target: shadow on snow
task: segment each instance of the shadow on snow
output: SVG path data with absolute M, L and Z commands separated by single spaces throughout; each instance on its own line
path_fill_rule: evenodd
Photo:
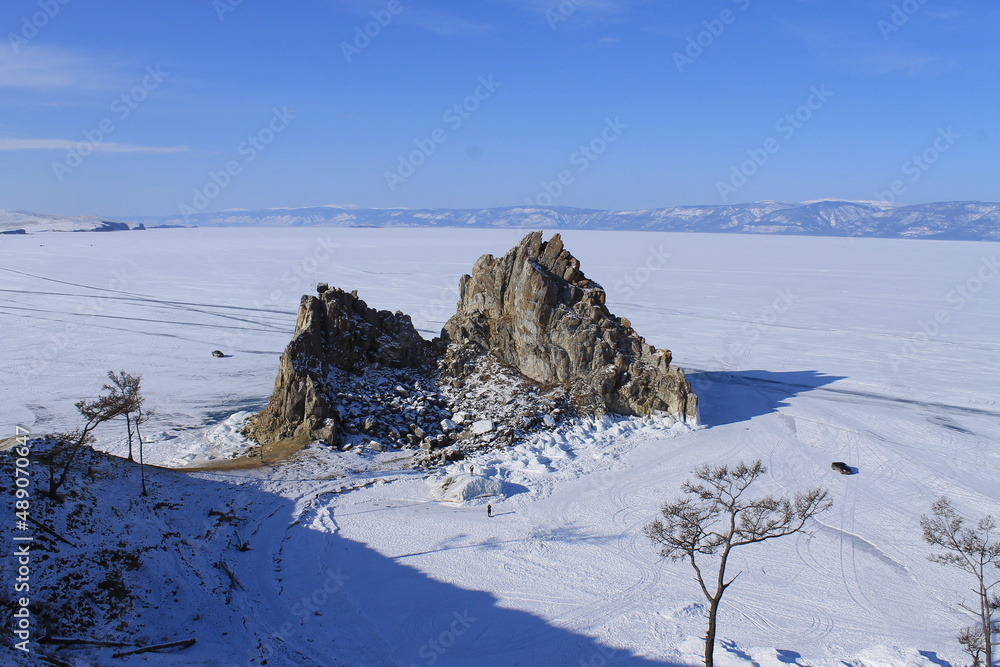
M 786 400 L 799 394 L 820 388 L 846 378 L 842 376 L 827 375 L 817 371 L 799 371 L 777 372 L 761 370 L 742 371 L 704 371 L 688 373 L 687 377 L 699 399 L 702 424 L 710 427 L 746 421 L 758 416 L 776 412 L 779 408 L 787 406 Z
M 251 549 L 245 552 L 229 551 L 222 555 L 248 590 L 233 592 L 233 602 L 257 618 L 251 624 L 265 656 L 280 643 L 303 656 L 329 664 L 357 664 L 414 666 L 501 665 L 671 665 L 676 664 L 638 656 L 626 649 L 608 646 L 591 637 L 566 629 L 527 612 L 503 607 L 496 596 L 486 591 L 472 590 L 432 577 L 401 559 L 415 554 L 388 557 L 359 542 L 341 537 L 336 531 L 336 499 L 315 498 L 301 516 L 295 517 L 292 500 L 243 486 L 228 486 L 224 474 L 189 478 L 201 489 L 200 498 L 236 498 L 262 520 L 255 531 L 252 523 L 244 527 Z M 477 549 L 483 559 L 493 558 L 499 544 L 491 539 L 479 544 L 438 546 Z M 559 539 L 594 539 L 568 529 Z M 403 532 L 409 528 L 402 523 L 393 529 Z M 567 573 L 551 572 L 553 577 L 571 576 Z

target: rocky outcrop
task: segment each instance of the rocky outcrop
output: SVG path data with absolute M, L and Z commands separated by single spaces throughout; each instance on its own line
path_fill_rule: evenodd
M 341 373 L 356 374 L 371 366 L 382 366 L 390 368 L 424 368 L 434 363 L 433 345 L 417 334 L 408 315 L 370 308 L 355 292 L 349 293 L 320 284 L 318 296 L 303 296 L 293 337 L 281 358 L 273 393 L 266 408 L 252 419 L 247 429 L 247 435 L 262 445 L 289 438 L 319 439 L 335 445 L 339 430 L 338 416 L 330 396 L 338 391 L 332 381 Z
M 471 273 L 460 280 L 460 298 L 457 312 L 445 325 L 443 337 L 452 346 L 446 359 L 446 371 L 460 376 L 470 350 L 475 354 L 488 354 L 542 386 L 565 386 L 577 411 L 586 414 L 616 413 L 643 416 L 662 411 L 690 423 L 697 420 L 697 401 L 681 369 L 670 365 L 671 351 L 655 349 L 632 329 L 628 320 L 613 316 L 605 305 L 606 294 L 600 285 L 584 277 L 579 261 L 566 250 L 558 233 L 545 243 L 540 232 L 531 233 L 501 259 L 486 254 L 477 261 Z
M 416 332 L 408 315 L 370 308 L 357 295 L 320 283 L 317 295 L 302 298 L 293 338 L 281 358 L 274 390 L 267 407 L 247 424 L 246 435 L 264 446 L 283 440 L 322 441 L 339 446 L 420 447 L 437 460 L 460 459 L 462 450 L 509 444 L 533 430 L 551 428 L 567 416 L 613 413 L 642 416 L 664 413 L 693 424 L 697 419 L 697 401 L 682 371 L 670 365 L 671 352 L 653 348 L 623 320 L 607 311 L 604 289 L 583 275 L 578 260 L 565 250 L 558 234 L 546 243 L 538 231 L 527 236 L 503 258 L 484 255 L 460 282 L 460 303 L 438 339 L 427 341 Z

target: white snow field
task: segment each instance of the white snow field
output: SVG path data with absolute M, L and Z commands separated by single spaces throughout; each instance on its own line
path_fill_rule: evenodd
M 250 550 L 225 556 L 248 591 L 234 591 L 228 605 L 206 587 L 182 590 L 180 606 L 144 618 L 190 629 L 200 643 L 177 655 L 138 654 L 127 661 L 161 664 L 268 665 L 697 665 L 705 623 L 703 600 L 687 564 L 660 561 L 641 529 L 698 465 L 761 458 L 771 469 L 757 491 L 790 492 L 818 484 L 830 488 L 836 505 L 801 535 L 744 549 L 733 567 L 741 576 L 726 595 L 720 616 L 718 665 L 940 666 L 965 664 L 954 635 L 973 620 L 957 606 L 971 587 L 962 575 L 929 561 L 917 521 L 941 493 L 968 515 L 1000 514 L 1000 290 L 998 245 L 992 243 L 617 232 L 565 232 L 564 241 L 589 277 L 605 286 L 609 307 L 655 345 L 670 348 L 700 395 L 703 426 L 694 429 L 653 419 L 580 423 L 507 453 L 483 454 L 435 473 L 483 477 L 501 482 L 504 495 L 450 503 L 431 496 L 439 480 L 406 468 L 406 453 L 336 452 L 309 447 L 288 464 L 260 469 L 157 477 L 191 503 L 193 531 L 205 523 L 205 506 L 238 508 Z M 178 466 L 231 456 L 246 447 L 237 430 L 243 414 L 262 408 L 271 390 L 280 353 L 290 338 L 299 297 L 320 281 L 358 291 L 371 306 L 408 312 L 424 335 L 433 337 L 454 309 L 458 279 L 482 253 L 505 253 L 525 230 L 381 229 L 235 229 L 215 228 L 96 234 L 46 234 L 0 237 L 0 331 L 3 438 L 19 424 L 41 434 L 73 426 L 75 400 L 96 395 L 109 368 L 140 372 L 155 418 L 148 428 L 147 460 Z M 125 449 L 117 429 L 100 431 L 98 447 L 120 455 Z M 844 477 L 829 470 L 832 461 L 847 461 L 858 473 Z

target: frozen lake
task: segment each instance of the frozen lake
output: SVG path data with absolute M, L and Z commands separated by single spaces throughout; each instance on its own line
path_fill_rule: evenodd
M 771 468 L 765 487 L 776 492 L 820 483 L 833 491 L 836 506 L 807 534 L 760 547 L 738 566 L 745 572 L 724 601 L 719 636 L 734 643 L 719 664 L 878 664 L 931 664 L 962 659 L 952 638 L 967 620 L 955 603 L 966 582 L 945 568 L 928 562 L 917 521 L 937 495 L 948 494 L 967 513 L 1000 513 L 1000 408 L 996 403 L 1000 365 L 1000 247 L 990 243 L 619 232 L 566 232 L 562 236 L 587 276 L 606 287 L 609 307 L 656 346 L 669 348 L 701 397 L 703 429 L 669 438 L 624 433 L 604 458 L 584 430 L 565 435 L 588 463 L 552 480 L 523 478 L 526 491 L 499 503 L 502 516 L 487 525 L 482 507 L 429 503 L 425 480 L 400 475 L 393 482 L 318 501 L 315 484 L 275 485 L 271 492 L 310 506 L 310 524 L 456 587 L 491 594 L 498 609 L 519 610 L 548 624 L 632 652 L 652 663 L 696 661 L 702 600 L 684 564 L 660 564 L 640 530 L 697 464 L 761 457 Z M 484 253 L 504 254 L 527 230 L 267 229 L 156 229 L 129 233 L 54 233 L 0 238 L 0 346 L 3 360 L 0 429 L 13 436 L 15 423 L 43 433 L 74 426 L 74 401 L 96 395 L 109 368 L 142 374 L 150 408 L 156 409 L 147 456 L 166 464 L 219 446 L 219 424 L 235 412 L 261 408 L 270 394 L 280 354 L 292 333 L 299 297 L 321 281 L 358 292 L 371 306 L 409 313 L 424 336 L 434 337 L 455 308 L 458 278 Z M 373 605 L 382 654 L 397 664 L 426 664 L 418 654 L 434 604 L 415 595 Z M 476 645 L 472 631 L 435 664 L 539 664 L 538 638 L 525 628 L 509 627 L 508 640 Z M 338 628 L 315 622 L 295 641 L 319 661 L 339 656 L 320 647 Z M 291 587 L 307 591 L 323 573 L 316 553 L 296 553 L 292 562 L 303 574 Z M 374 614 L 362 602 L 366 595 L 389 595 L 377 580 L 356 572 L 357 615 Z M 831 460 L 848 461 L 860 474 L 842 478 L 828 470 Z M 124 443 L 107 433 L 97 446 L 120 454 Z M 247 613 L 267 617 L 269 600 L 264 597 Z M 238 479 L 215 474 L 211 479 L 239 485 Z M 506 465 L 485 457 L 482 466 Z

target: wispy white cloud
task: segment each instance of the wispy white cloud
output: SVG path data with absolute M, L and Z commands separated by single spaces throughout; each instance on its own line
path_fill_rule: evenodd
M 852 64 L 859 68 L 862 72 L 879 75 L 900 74 L 905 74 L 909 76 L 928 75 L 936 75 L 954 68 L 955 63 L 944 57 L 925 53 L 905 52 L 894 52 L 890 51 L 870 55 L 853 59 Z
M 488 31 L 491 25 L 462 17 L 458 15 L 420 7 L 414 7 L 400 15 L 400 21 L 442 35 L 468 36 L 480 34 Z
M 188 152 L 192 150 L 186 146 L 160 147 L 155 147 L 109 142 L 92 143 L 73 140 L 48 138 L 44 139 L 0 139 L 0 151 L 43 150 L 65 150 L 78 148 L 82 142 L 94 152 L 117 153 L 175 153 Z
M 414 26 L 440 35 L 459 36 L 477 35 L 488 31 L 492 25 L 471 19 L 457 13 L 417 5 L 405 1 L 402 12 L 393 15 L 393 21 L 401 24 Z M 385 11 L 385 0 L 335 0 L 341 8 L 353 13 L 359 20 L 369 21 L 373 18 L 371 12 Z
M 581 0 L 573 3 L 577 11 L 615 13 L 624 11 L 632 7 L 636 4 L 635 0 L 628 2 L 624 0 Z M 558 8 L 566 0 L 502 0 L 509 4 L 513 4 L 529 11 L 544 13 Z
M 877 26 L 873 23 L 846 22 L 830 25 L 786 20 L 780 24 L 782 30 L 793 37 L 811 52 L 837 66 L 858 74 L 878 76 L 903 76 L 912 77 L 935 76 L 953 70 L 960 65 L 956 56 L 939 50 L 930 45 L 910 49 L 894 44 L 886 46 L 880 38 Z M 844 44 L 853 44 L 853 49 L 845 49 Z
M 577 29 L 587 29 L 600 28 L 610 25 L 620 25 L 627 22 L 628 14 L 642 4 L 643 0 L 493 0 L 520 10 L 525 13 L 532 14 L 537 21 L 547 23 L 554 29 L 564 24 Z
M 589 49 L 604 49 L 613 47 L 620 42 L 620 38 L 607 36 L 587 42 L 584 46 Z
M 929 9 L 924 12 L 927 16 L 941 20 L 954 20 L 962 17 L 962 13 L 954 9 L 945 9 L 941 10 Z
M 8 49 L 0 49 L 0 88 L 98 90 L 110 88 L 120 84 L 121 78 L 118 66 L 92 57 L 80 55 L 64 49 L 33 45 L 21 48 L 18 53 Z

